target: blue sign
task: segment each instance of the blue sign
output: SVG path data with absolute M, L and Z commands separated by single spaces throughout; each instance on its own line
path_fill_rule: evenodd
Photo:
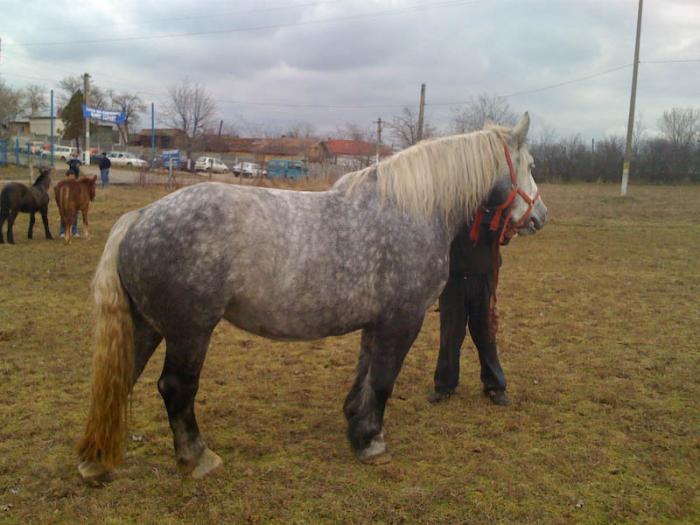
M 125 114 L 122 112 L 104 110 L 93 108 L 83 105 L 83 114 L 84 118 L 90 118 L 102 121 L 109 122 L 120 125 L 124 125 L 126 118 Z
M 167 168 L 170 164 L 170 161 L 172 161 L 172 165 L 174 168 L 178 168 L 180 164 L 180 152 L 179 148 L 174 150 L 164 150 L 161 155 L 162 161 L 162 165 Z

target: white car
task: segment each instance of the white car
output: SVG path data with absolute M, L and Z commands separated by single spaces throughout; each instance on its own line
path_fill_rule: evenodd
M 246 177 L 253 177 L 266 174 L 266 172 L 259 164 L 251 162 L 240 162 L 235 164 L 232 169 L 235 175 Z
M 148 167 L 148 163 L 144 160 L 139 158 L 133 154 L 128 152 L 119 152 L 114 151 L 107 153 L 107 157 L 110 161 L 112 166 L 117 167 L 130 167 L 143 168 Z
M 195 163 L 195 171 L 201 171 L 221 173 L 227 173 L 230 171 L 227 165 L 217 158 L 209 157 L 202 156 L 197 159 Z
M 65 161 L 69 160 L 74 153 L 78 154 L 77 153 L 77 147 L 71 147 L 58 145 L 54 145 L 54 160 L 60 160 Z M 50 149 L 41 151 L 41 158 L 49 159 L 51 155 Z

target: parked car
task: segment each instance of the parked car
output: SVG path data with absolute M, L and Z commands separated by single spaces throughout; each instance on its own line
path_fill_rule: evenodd
M 78 153 L 77 147 L 71 147 L 58 145 L 54 145 L 54 159 L 56 160 L 67 161 L 74 153 Z M 51 152 L 50 148 L 47 150 L 43 150 L 40 155 L 42 159 L 50 159 Z
M 259 164 L 252 162 L 240 162 L 235 164 L 232 168 L 233 173 L 238 176 L 249 177 L 253 177 L 261 175 L 266 175 L 266 171 Z
M 284 178 L 299 179 L 308 175 L 308 170 L 304 162 L 298 160 L 272 159 L 267 164 L 267 173 L 270 178 Z
M 144 160 L 129 152 L 123 152 L 113 151 L 107 153 L 107 157 L 110 160 L 113 167 L 129 167 L 144 168 L 148 167 L 148 163 Z
M 221 173 L 229 173 L 229 167 L 219 159 L 211 157 L 202 156 L 197 159 L 195 163 L 195 171 L 201 171 Z

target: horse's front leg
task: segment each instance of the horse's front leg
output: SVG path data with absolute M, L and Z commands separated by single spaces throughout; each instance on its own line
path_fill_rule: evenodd
M 32 239 L 33 237 L 33 229 L 35 222 L 35 212 L 30 212 L 30 218 L 28 230 L 28 239 Z
M 199 336 L 186 338 L 166 338 L 166 355 L 163 371 L 158 382 L 158 388 L 164 401 L 173 435 L 177 464 L 182 473 L 196 479 L 202 478 L 210 472 L 223 464 L 221 458 L 207 447 L 200 434 L 194 412 L 194 401 L 198 389 L 199 377 L 208 346 L 211 332 Z
M 344 403 L 344 411 L 348 424 L 348 438 L 357 458 L 366 463 L 380 463 L 390 460 L 383 432 L 383 421 L 386 404 L 391 394 L 405 357 L 420 330 L 423 319 L 423 314 L 405 317 L 384 326 L 363 331 L 361 349 L 356 380 Z
M 45 235 L 46 239 L 51 240 L 53 240 L 53 237 L 51 233 L 49 228 L 48 213 L 48 206 L 43 206 L 40 211 L 44 228 L 45 230 Z

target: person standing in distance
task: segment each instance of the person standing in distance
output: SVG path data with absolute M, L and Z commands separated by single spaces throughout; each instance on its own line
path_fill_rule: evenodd
M 106 152 L 103 152 L 99 161 L 99 165 L 101 180 L 101 185 L 103 189 L 108 185 L 109 181 L 109 171 L 111 167 L 111 161 L 107 156 Z

